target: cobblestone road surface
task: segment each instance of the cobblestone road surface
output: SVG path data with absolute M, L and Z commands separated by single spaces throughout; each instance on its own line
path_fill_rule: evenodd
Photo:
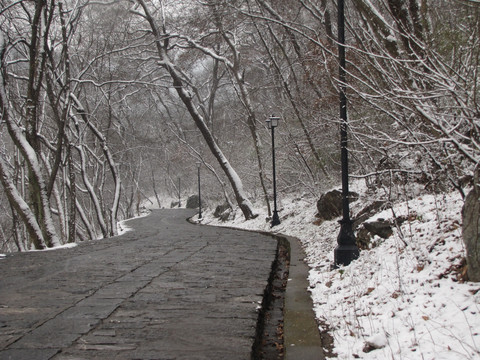
M 119 237 L 83 243 L 72 249 L 12 254 L 0 260 L 0 359 L 58 360 L 103 359 L 154 359 L 158 360 L 175 359 L 249 359 L 255 333 L 257 313 L 275 256 L 277 243 L 271 237 L 252 233 L 190 224 L 184 220 L 193 213 L 187 210 L 156 210 L 148 217 L 132 220 L 127 224 L 135 229 Z

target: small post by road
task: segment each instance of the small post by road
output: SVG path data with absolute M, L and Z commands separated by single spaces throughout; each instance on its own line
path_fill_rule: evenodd
M 197 165 L 198 179 L 198 193 L 199 211 L 198 220 L 201 220 L 202 218 L 202 214 L 201 195 L 201 183 L 200 174 L 201 162 L 197 162 L 196 165 Z
M 181 184 L 181 180 L 182 179 L 178 178 L 178 206 L 180 209 L 181 205 L 181 190 L 180 186 Z
M 281 223 L 278 215 L 277 206 L 276 182 L 275 156 L 275 149 L 274 130 L 278 125 L 280 118 L 272 115 L 266 120 L 267 124 L 267 128 L 271 130 L 272 144 L 272 157 L 273 179 L 273 189 L 274 207 L 272 219 L 271 223 L 271 227 L 278 225 Z

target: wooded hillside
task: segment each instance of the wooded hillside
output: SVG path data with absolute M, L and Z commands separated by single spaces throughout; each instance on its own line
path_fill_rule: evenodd
M 170 207 L 162 199 L 196 192 L 196 161 L 203 163 L 203 193 L 208 202 L 240 207 L 246 220 L 257 216 L 250 202 L 261 200 L 266 204 L 271 197 L 271 138 L 265 122 L 271 114 L 281 117 L 276 136 L 278 189 L 281 195 L 292 192 L 318 194 L 340 182 L 340 164 L 338 82 L 337 2 L 333 0 L 63 0 L 0 0 L 0 173 L 3 190 L 0 194 L 0 252 L 42 249 L 69 242 L 116 235 L 116 221 L 137 215 L 142 202 L 155 198 L 159 206 Z M 352 176 L 364 179 L 368 186 L 384 188 L 387 201 L 399 195 L 412 197 L 415 192 L 443 192 L 457 189 L 464 197 L 473 180 L 480 157 L 480 62 L 480 3 L 475 0 L 345 0 L 346 58 L 350 164 Z

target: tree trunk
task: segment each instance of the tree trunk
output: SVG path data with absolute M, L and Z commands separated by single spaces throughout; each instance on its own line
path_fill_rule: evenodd
M 76 147 L 79 153 L 80 157 L 80 163 L 82 179 L 94 206 L 96 215 L 102 234 L 104 238 L 108 237 L 108 233 L 107 226 L 103 214 L 101 205 L 94 188 L 90 182 L 87 175 L 86 166 L 86 159 L 84 147 L 81 145 Z
M 462 213 L 462 230 L 463 240 L 465 244 L 467 257 L 467 270 L 468 280 L 476 282 L 480 282 L 480 190 L 476 184 L 466 197 Z
M 21 218 L 27 228 L 31 240 L 35 248 L 39 250 L 45 249 L 47 246 L 43 237 L 43 234 L 41 229 L 34 214 L 19 193 L 7 171 L 7 166 L 0 155 L 0 179 L 10 204 Z
M 223 153 L 217 144 L 203 119 L 194 106 L 192 100 L 184 86 L 182 81 L 172 66 L 167 63 L 164 66 L 170 74 L 173 80 L 173 85 L 196 125 L 202 134 L 210 150 L 217 160 L 228 178 L 233 190 L 238 204 L 244 215 L 245 219 L 251 219 L 256 217 L 259 215 L 253 213 L 252 205 L 246 196 L 243 189 L 243 185 L 240 178 Z
M 330 179 L 330 175 L 326 169 L 325 163 L 321 156 L 310 135 L 310 132 L 303 120 L 295 100 L 285 79 L 283 73 L 275 60 L 270 48 L 266 43 L 259 30 L 257 31 L 281 81 L 286 94 L 294 110 L 297 120 L 300 125 L 304 135 L 310 148 L 311 152 L 315 159 L 316 163 L 327 179 Z M 287 26 L 283 26 L 289 40 L 301 64 L 304 58 L 302 55 L 300 45 L 291 29 Z M 278 13 L 264 1 L 259 1 L 260 5 L 265 8 L 272 17 L 281 22 L 284 23 L 284 21 Z M 276 44 L 282 51 L 285 57 L 289 62 L 291 67 L 295 67 L 291 63 L 283 44 L 278 40 L 276 34 L 271 28 L 270 24 L 268 24 L 269 31 L 274 38 L 275 38 Z M 317 91 L 317 87 L 314 83 L 315 81 L 307 71 L 306 74 L 306 79 L 320 98 L 322 94 Z M 327 29 L 328 35 L 331 35 L 331 28 L 328 24 Z M 326 18 L 330 21 L 327 9 L 325 10 Z
M 225 63 L 235 81 L 235 83 L 238 88 L 239 96 L 244 107 L 247 113 L 247 122 L 252 138 L 254 146 L 258 168 L 258 172 L 260 183 L 267 208 L 268 216 L 271 217 L 271 209 L 265 182 L 265 173 L 260 150 L 260 139 L 257 132 L 256 119 L 256 115 L 251 100 L 250 94 L 245 82 L 240 66 L 240 56 L 236 46 L 229 38 L 229 37 L 224 30 L 221 17 L 218 11 L 217 5 L 214 1 L 210 0 L 209 5 L 212 10 L 216 25 L 219 30 L 221 35 L 233 54 L 233 61 Z M 214 59 L 216 65 L 218 59 Z
M 47 191 L 46 185 L 39 161 L 38 149 L 31 145 L 26 136 L 14 121 L 10 118 L 9 113 L 8 99 L 5 88 L 6 82 L 4 75 L 3 59 L 1 59 L 2 63 L 0 74 L 0 108 L 1 120 L 6 123 L 8 131 L 13 142 L 24 158 L 28 165 L 30 184 L 30 195 L 33 200 L 31 209 L 25 209 L 25 202 L 18 192 L 13 183 L 8 181 L 8 177 L 5 171 L 3 171 L 3 177 L 7 176 L 4 180 L 3 185 L 7 186 L 6 190 L 9 195 L 9 200 L 16 209 L 20 211 L 19 213 L 28 228 L 31 239 L 35 246 L 39 248 L 58 246 L 60 243 L 53 222 Z M 30 212 L 35 215 L 37 225 L 35 227 L 30 216 Z M 38 233 L 37 226 L 40 228 L 42 236 Z
M 160 59 L 159 63 L 169 74 L 173 81 L 173 86 L 186 108 L 197 127 L 200 131 L 209 148 L 228 178 L 234 192 L 237 203 L 242 211 L 244 216 L 247 220 L 254 218 L 259 215 L 253 213 L 253 208 L 244 191 L 242 181 L 219 147 L 204 120 L 195 107 L 191 95 L 184 85 L 182 78 L 181 73 L 170 60 L 167 53 L 167 37 L 161 35 L 148 8 L 143 0 L 137 0 L 145 12 L 144 18 L 148 21 L 155 39 L 158 55 Z
M 76 181 L 72 150 L 73 146 L 69 144 L 67 153 L 68 171 L 69 185 L 70 183 L 69 191 L 70 195 L 69 200 L 70 205 L 69 207 L 68 230 L 68 243 L 74 243 L 76 238 Z

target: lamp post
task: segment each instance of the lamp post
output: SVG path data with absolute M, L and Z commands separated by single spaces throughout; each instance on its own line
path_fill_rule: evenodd
M 198 181 L 198 196 L 199 208 L 199 212 L 198 219 L 200 220 L 202 219 L 202 215 L 201 198 L 201 189 L 200 172 L 201 162 L 197 162 L 196 165 L 197 165 Z
M 334 251 L 334 266 L 337 267 L 340 265 L 348 265 L 359 256 L 359 250 L 356 245 L 356 241 L 350 217 L 349 202 L 348 171 L 348 161 L 347 112 L 346 89 L 346 78 L 345 43 L 345 29 L 344 4 L 344 0 L 338 0 L 338 39 L 339 61 L 340 102 L 340 116 L 341 122 L 340 126 L 341 144 L 342 189 L 342 202 L 343 218 L 340 222 L 341 226 L 337 241 L 338 245 Z
M 278 215 L 277 206 L 276 183 L 275 157 L 275 150 L 274 133 L 274 129 L 278 126 L 279 118 L 272 115 L 266 120 L 267 124 L 267 128 L 271 130 L 272 144 L 272 153 L 273 175 L 273 187 L 274 207 L 273 214 L 271 223 L 271 227 L 275 226 L 280 224 L 280 220 Z

